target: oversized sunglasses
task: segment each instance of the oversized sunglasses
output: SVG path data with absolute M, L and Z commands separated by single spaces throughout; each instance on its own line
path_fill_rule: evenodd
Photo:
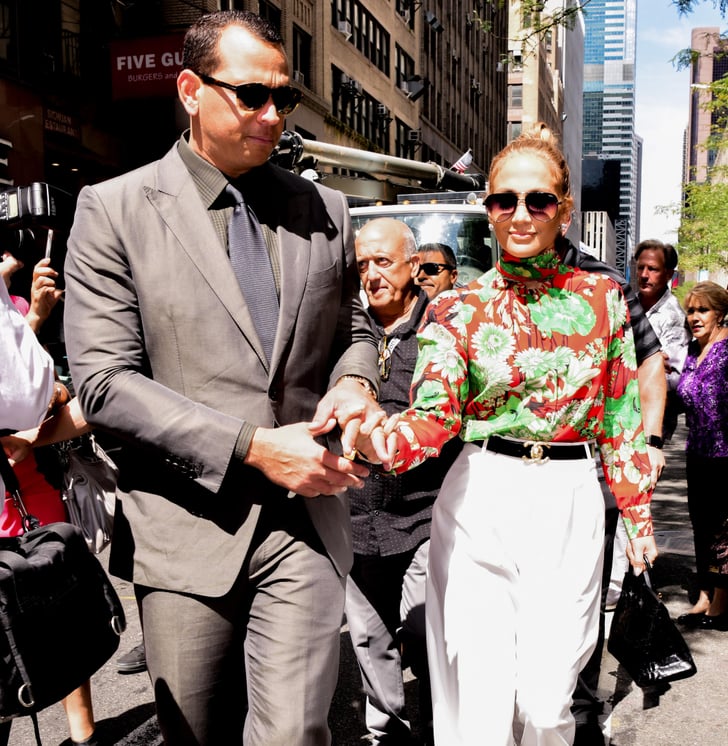
M 456 268 L 448 264 L 431 262 L 420 263 L 419 268 L 420 272 L 430 276 L 436 276 L 446 269 L 451 271 Z
M 487 196 L 484 203 L 491 221 L 497 223 L 508 220 L 514 215 L 519 203 L 523 203 L 531 217 L 535 220 L 542 222 L 547 222 L 552 220 L 556 217 L 559 206 L 562 202 L 554 193 L 534 191 L 520 194 L 514 192 L 494 193 Z
M 301 99 L 301 91 L 291 86 L 283 86 L 272 88 L 260 83 L 250 83 L 235 85 L 219 80 L 205 74 L 197 73 L 198 77 L 206 84 L 223 88 L 233 91 L 240 102 L 251 111 L 260 110 L 271 97 L 278 113 L 285 116 L 292 113 L 298 105 Z

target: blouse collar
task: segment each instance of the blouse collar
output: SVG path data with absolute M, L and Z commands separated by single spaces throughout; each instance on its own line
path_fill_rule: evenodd
M 533 281 L 547 281 L 559 273 L 560 261 L 558 256 L 552 248 L 535 256 L 523 258 L 515 257 L 503 251 L 496 265 L 499 272 L 505 279 L 517 283 L 523 283 Z

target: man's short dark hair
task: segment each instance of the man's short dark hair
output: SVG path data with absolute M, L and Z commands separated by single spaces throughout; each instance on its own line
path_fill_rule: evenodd
M 224 10 L 203 15 L 189 28 L 185 35 L 183 45 L 183 67 L 197 73 L 210 74 L 219 66 L 219 39 L 224 30 L 233 25 L 241 26 L 262 41 L 279 47 L 283 47 L 283 39 L 278 29 L 266 20 L 252 12 L 239 10 Z
M 445 244 L 437 242 L 431 242 L 429 243 L 425 243 L 419 246 L 418 251 L 421 254 L 433 252 L 440 252 L 448 263 L 454 268 L 457 268 L 457 262 L 455 254 L 451 247 Z
M 642 241 L 638 244 L 635 250 L 634 256 L 635 262 L 644 250 L 655 250 L 662 251 L 666 270 L 670 271 L 674 271 L 678 263 L 678 254 L 676 250 L 673 246 L 654 239 L 650 239 Z

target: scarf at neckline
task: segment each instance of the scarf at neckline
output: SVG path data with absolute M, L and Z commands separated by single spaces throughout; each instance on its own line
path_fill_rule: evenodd
M 517 283 L 524 283 L 534 281 L 546 281 L 558 274 L 560 269 L 560 260 L 554 249 L 549 249 L 535 256 L 522 258 L 513 256 L 503 251 L 496 265 L 499 272 L 505 279 Z

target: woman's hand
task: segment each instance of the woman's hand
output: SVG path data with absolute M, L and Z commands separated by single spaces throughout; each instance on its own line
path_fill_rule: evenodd
M 386 415 L 376 421 L 364 424 L 360 429 L 356 444 L 356 451 L 369 463 L 381 464 L 384 471 L 391 470 L 397 454 L 397 425 L 399 421 L 399 414 L 395 414 L 386 419 Z
M 639 574 L 645 570 L 644 556 L 652 566 L 658 555 L 658 552 L 654 535 L 650 535 L 630 540 L 627 545 L 626 553 L 631 565 Z
M 10 465 L 13 466 L 26 458 L 30 453 L 33 447 L 32 442 L 23 437 L 16 435 L 9 435 L 0 438 L 0 444 L 8 458 Z

